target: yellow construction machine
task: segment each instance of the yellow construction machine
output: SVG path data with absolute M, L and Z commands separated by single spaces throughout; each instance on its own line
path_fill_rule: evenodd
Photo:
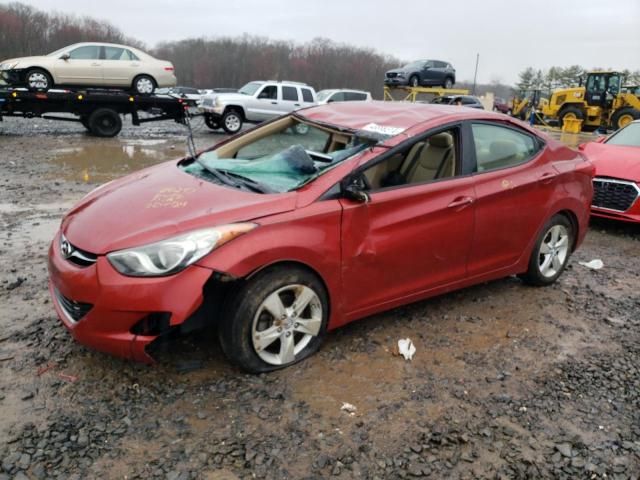
M 594 71 L 587 74 L 585 85 L 577 87 L 562 89 L 554 91 L 549 100 L 548 104 L 542 106 L 541 111 L 546 120 L 556 120 L 561 127 L 566 120 L 573 120 L 582 121 L 582 130 L 593 130 L 600 127 L 614 129 L 619 129 L 636 119 L 640 119 L 640 98 L 637 91 L 633 89 L 621 89 L 623 78 L 621 72 L 609 71 Z

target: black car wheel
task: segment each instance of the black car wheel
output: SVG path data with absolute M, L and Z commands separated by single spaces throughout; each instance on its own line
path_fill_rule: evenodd
M 47 72 L 43 70 L 38 68 L 30 69 L 25 76 L 26 83 L 28 88 L 34 90 L 48 90 L 53 87 L 53 81 L 51 77 Z
M 90 132 L 99 137 L 114 137 L 119 133 L 122 127 L 122 120 L 119 114 L 114 110 L 107 108 L 100 108 L 91 113 L 88 119 L 88 124 Z
M 444 83 L 443 86 L 445 89 L 449 89 L 452 88 L 453 84 L 453 80 L 449 77 L 447 78 L 446 78 Z
M 418 76 L 416 75 L 412 75 L 409 79 L 409 83 L 411 87 L 416 87 L 420 86 L 420 81 Z
M 275 266 L 259 273 L 246 282 L 226 307 L 219 330 L 220 343 L 225 354 L 231 361 L 245 370 L 254 373 L 266 372 L 289 366 L 307 357 L 317 351 L 324 337 L 329 316 L 328 296 L 322 282 L 310 271 L 297 267 L 279 267 Z
M 205 122 L 206 126 L 212 130 L 216 130 L 220 128 L 220 123 L 216 120 L 214 118 L 211 114 L 205 114 L 204 117 Z

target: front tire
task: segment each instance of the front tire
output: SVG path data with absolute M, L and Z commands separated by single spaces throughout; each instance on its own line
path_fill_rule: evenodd
M 47 91 L 53 87 L 53 81 L 49 73 L 42 69 L 35 68 L 30 70 L 29 70 L 25 76 L 26 86 L 31 90 L 42 90 Z
M 575 233 L 572 225 L 568 218 L 561 214 L 557 214 L 546 223 L 536 243 L 530 258 L 527 272 L 519 276 L 525 283 L 536 286 L 544 286 L 554 283 L 566 267 L 570 256 Z
M 585 116 L 583 111 L 579 107 L 575 106 L 569 106 L 564 108 L 563 108 L 558 117 L 560 127 L 562 128 L 564 124 L 565 119 L 580 120 L 584 120 Z
M 219 336 L 222 348 L 229 360 L 248 372 L 261 373 L 287 367 L 304 359 L 317 351 L 325 335 L 329 314 L 328 296 L 322 283 L 313 273 L 298 267 L 275 267 L 264 271 L 247 281 L 226 308 L 219 330 Z
M 141 95 L 148 95 L 152 94 L 155 90 L 157 86 L 155 80 L 151 77 L 147 75 L 138 75 L 134 80 L 132 86 L 134 93 Z
M 415 88 L 420 86 L 420 81 L 418 76 L 416 75 L 412 75 L 409 80 L 409 84 L 410 86 Z
M 451 89 L 453 85 L 453 80 L 450 78 L 446 78 L 444 83 L 443 86 L 446 89 Z
M 212 130 L 216 130 L 220 129 L 220 122 L 216 121 L 212 114 L 205 114 L 204 117 L 205 123 L 208 128 Z
M 225 112 L 222 118 L 222 126 L 225 131 L 229 134 L 233 134 L 237 133 L 241 130 L 243 123 L 243 119 L 241 114 L 237 110 L 230 109 Z

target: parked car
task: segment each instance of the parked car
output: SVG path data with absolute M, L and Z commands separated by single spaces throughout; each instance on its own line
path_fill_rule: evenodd
M 214 130 L 222 127 L 227 133 L 234 134 L 240 131 L 244 123 L 259 123 L 296 110 L 316 104 L 316 93 L 313 87 L 303 83 L 286 81 L 254 81 L 245 85 L 236 93 L 223 93 L 205 96 L 201 109 L 204 114 L 207 126 Z
M 217 321 L 222 350 L 234 363 L 251 372 L 263 372 L 291 365 L 315 352 L 327 332 L 362 317 L 473 284 L 515 274 L 531 285 L 553 284 L 586 234 L 594 168 L 581 154 L 518 121 L 494 113 L 454 107 L 388 102 L 337 102 L 286 115 L 224 141 L 195 157 L 166 162 L 108 183 L 88 194 L 65 216 L 49 250 L 50 290 L 57 315 L 76 339 L 92 348 L 141 361 L 151 361 L 146 347 L 169 332 Z M 299 124 L 306 125 L 305 134 L 296 133 Z
M 193 87 L 177 86 L 175 87 L 163 88 L 154 90 L 156 94 L 165 94 L 181 98 L 187 101 L 191 105 L 199 106 L 202 102 L 204 95 L 197 89 Z
M 504 114 L 510 114 L 511 112 L 511 107 L 508 101 L 502 98 L 498 97 L 496 97 L 494 101 L 493 108 L 494 111 L 497 111 Z
M 450 63 L 438 60 L 418 60 L 396 69 L 390 70 L 386 72 L 384 81 L 385 85 L 394 86 L 404 86 L 408 85 L 412 87 L 425 86 L 441 86 L 448 89 L 452 87 L 455 83 L 455 70 Z
M 129 46 L 105 43 L 77 43 L 43 56 L 37 56 L 18 58 L 3 61 L 0 65 L 0 75 L 8 84 L 16 86 L 25 86 L 32 89 L 49 90 L 56 86 L 112 87 L 129 89 L 139 94 L 150 94 L 158 87 L 169 87 L 177 85 L 173 64 L 167 61 L 159 60 L 140 50 Z
M 608 137 L 604 136 L 595 141 L 580 145 L 580 149 L 595 166 L 596 170 L 596 175 L 593 181 L 594 187 L 594 195 L 591 210 L 593 216 L 601 217 L 630 222 L 640 222 L 640 156 L 640 120 L 635 120 Z
M 484 109 L 483 105 L 477 97 L 469 95 L 443 95 L 435 98 L 430 102 L 434 104 L 453 105 L 459 105 L 472 108 L 480 109 Z
M 335 102 L 350 101 L 373 101 L 370 92 L 359 90 L 335 89 L 325 89 L 317 93 L 317 100 L 318 104 L 323 104 Z

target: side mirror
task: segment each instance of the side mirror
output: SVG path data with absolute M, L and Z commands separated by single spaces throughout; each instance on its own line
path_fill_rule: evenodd
M 360 203 L 369 203 L 371 199 L 369 194 L 363 189 L 366 188 L 364 180 L 361 176 L 354 176 L 348 178 L 346 182 L 342 186 L 342 193 L 344 197 L 350 200 Z
M 60 59 L 61 59 L 66 61 L 70 59 L 70 54 L 68 53 L 63 53 L 65 54 L 61 55 Z

